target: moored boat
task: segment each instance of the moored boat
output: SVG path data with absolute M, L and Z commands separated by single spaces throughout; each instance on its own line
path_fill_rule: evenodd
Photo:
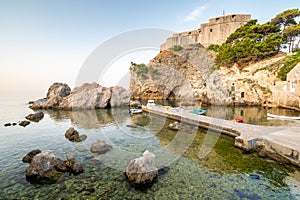
M 199 109 L 201 110 L 189 110 L 188 112 L 195 114 L 202 115 L 204 115 L 206 112 L 206 110 Z
M 278 115 L 267 113 L 267 117 L 272 118 L 280 119 L 287 120 L 300 120 L 300 117 L 296 117 L 288 116 Z
M 137 114 L 142 113 L 142 109 L 138 109 L 132 108 L 134 109 L 130 109 L 129 112 L 131 114 Z

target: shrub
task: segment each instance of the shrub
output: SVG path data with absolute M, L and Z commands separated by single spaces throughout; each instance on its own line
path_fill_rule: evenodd
M 176 51 L 180 51 L 184 48 L 183 47 L 179 45 L 175 45 L 174 47 L 173 45 L 173 50 Z
M 216 44 L 217 45 L 213 44 L 211 45 L 206 49 L 211 50 L 217 52 L 219 52 L 220 46 Z

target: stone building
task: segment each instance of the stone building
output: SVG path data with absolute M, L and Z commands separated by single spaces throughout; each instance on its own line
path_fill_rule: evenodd
M 161 50 L 165 50 L 172 47 L 176 45 L 185 46 L 190 44 L 201 43 L 204 47 L 208 47 L 212 44 L 222 44 L 226 40 L 228 36 L 232 33 L 238 28 L 248 22 L 251 18 L 251 14 L 234 14 L 230 15 L 222 16 L 215 18 L 209 19 L 208 23 L 201 24 L 199 29 L 173 34 L 173 36 L 167 39 L 165 43 L 161 45 Z
M 298 63 L 287 75 L 287 91 L 294 93 L 296 96 L 300 96 L 300 63 Z

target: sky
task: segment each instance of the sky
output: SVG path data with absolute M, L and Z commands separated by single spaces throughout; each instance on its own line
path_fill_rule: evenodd
M 39 91 L 45 93 L 51 84 L 55 82 L 67 83 L 73 89 L 84 66 L 98 47 L 127 32 L 148 28 L 155 28 L 177 32 L 191 30 L 199 28 L 201 23 L 206 23 L 211 18 L 221 16 L 224 10 L 226 14 L 251 14 L 253 19 L 258 19 L 258 23 L 265 23 L 284 10 L 295 8 L 300 8 L 300 1 L 296 0 L 229 0 L 225 1 L 217 0 L 150 0 L 146 1 L 138 0 L 42 0 L 0 0 L 0 92 Z M 105 66 L 99 66 L 106 69 L 96 81 L 105 86 L 110 86 L 118 84 L 123 84 L 121 80 L 128 72 L 131 61 L 138 63 L 148 63 L 159 51 L 159 45 L 155 47 L 129 51 L 123 55 L 118 55 L 109 63 L 109 67 Z M 115 50 L 120 47 L 114 46 Z

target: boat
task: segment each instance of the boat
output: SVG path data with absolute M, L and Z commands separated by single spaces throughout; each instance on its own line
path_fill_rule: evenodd
M 267 117 L 270 118 L 274 119 L 274 118 L 278 119 L 287 120 L 300 120 L 300 117 L 296 117 L 288 116 L 278 115 L 267 113 Z
M 239 117 L 241 118 L 236 118 L 232 120 L 229 120 L 234 122 L 243 123 L 244 122 L 244 118 L 243 118 Z
M 147 105 L 147 107 L 151 106 L 155 106 L 156 105 L 154 101 L 155 100 L 148 100 L 147 103 L 146 107 Z
M 138 109 L 135 108 L 131 109 L 129 111 L 130 114 L 137 114 L 142 113 L 142 109 Z
M 194 114 L 203 115 L 206 113 L 206 110 L 199 109 L 201 110 L 189 110 L 187 111 Z
M 181 107 L 172 107 L 171 110 L 179 111 L 183 111 L 185 109 Z

